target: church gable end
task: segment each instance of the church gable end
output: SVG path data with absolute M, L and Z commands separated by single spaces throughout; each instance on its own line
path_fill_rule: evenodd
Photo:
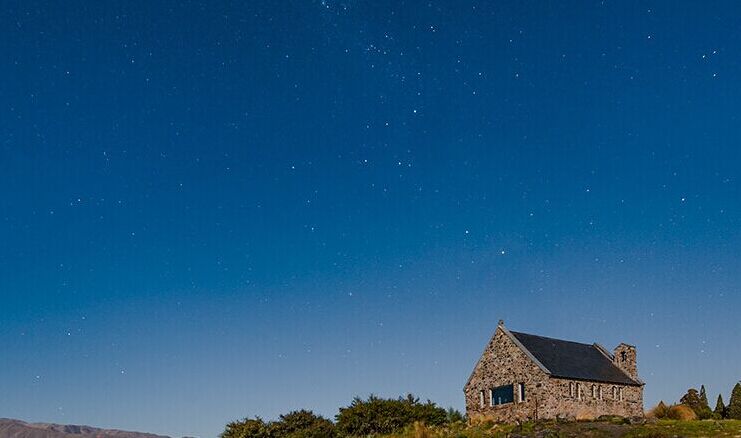
M 538 392 L 544 387 L 548 377 L 547 373 L 527 351 L 523 351 L 520 345 L 504 326 L 500 323 L 476 365 L 464 389 L 466 400 L 466 408 L 469 418 L 485 417 L 492 412 L 504 410 L 512 411 L 517 418 L 533 418 L 536 407 L 534 401 Z

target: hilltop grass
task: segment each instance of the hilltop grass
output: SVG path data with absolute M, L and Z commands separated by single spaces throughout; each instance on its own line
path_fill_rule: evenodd
M 698 420 L 690 421 L 662 420 L 637 424 L 626 424 L 622 421 L 608 421 L 574 422 L 559 422 L 553 421 L 527 422 L 520 425 L 507 425 L 485 424 L 471 426 L 461 423 L 432 428 L 417 424 L 399 433 L 383 436 L 383 438 L 515 438 L 519 437 L 558 438 L 585 437 L 590 438 L 625 438 L 722 437 L 741 438 L 741 420 Z
M 666 420 L 661 420 L 654 424 L 648 423 L 639 426 L 625 435 L 626 438 L 650 437 L 654 438 L 665 437 L 734 437 L 741 438 L 741 420 L 698 420 L 688 421 Z

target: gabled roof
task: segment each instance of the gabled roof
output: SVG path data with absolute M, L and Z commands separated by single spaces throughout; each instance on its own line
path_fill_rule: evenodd
M 548 371 L 552 377 L 557 377 L 581 380 L 585 380 L 628 385 L 641 385 L 642 383 L 633 379 L 613 363 L 609 354 L 597 344 L 586 344 L 550 338 L 512 331 L 508 331 L 517 341 L 519 347 L 525 349 L 526 353 L 535 358 L 537 364 Z

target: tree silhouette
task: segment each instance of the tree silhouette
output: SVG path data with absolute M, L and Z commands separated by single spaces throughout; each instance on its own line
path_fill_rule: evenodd
M 727 410 L 727 418 L 741 420 L 741 381 L 734 386 L 729 403 Z
M 699 394 L 701 403 L 709 408 L 709 404 L 706 392 L 704 385 L 701 385 L 700 393 Z
M 725 405 L 724 404 L 721 393 L 718 396 L 714 413 L 717 417 L 721 419 L 726 417 L 727 414 Z
M 701 395 L 696 389 L 692 388 L 680 399 L 680 403 L 692 409 L 699 419 L 704 419 L 712 417 L 712 412 L 708 406 L 707 401 L 703 402 Z

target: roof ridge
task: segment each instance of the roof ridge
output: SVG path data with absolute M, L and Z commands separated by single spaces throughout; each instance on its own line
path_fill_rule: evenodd
M 511 331 L 512 334 L 520 334 L 528 336 L 538 337 L 539 338 L 552 340 L 556 341 L 569 343 L 592 347 L 595 346 L 592 344 L 562 339 L 539 335 L 528 333 L 515 331 Z
M 612 362 L 614 359 L 613 355 L 609 353 L 609 352 L 605 347 L 600 344 L 596 342 L 592 345 L 596 348 L 603 354 Z

